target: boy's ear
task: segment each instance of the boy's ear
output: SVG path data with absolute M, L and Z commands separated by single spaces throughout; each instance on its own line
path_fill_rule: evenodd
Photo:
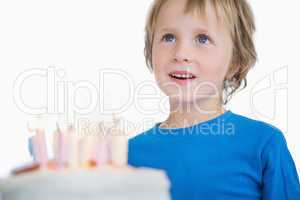
M 234 75 L 240 71 L 240 65 L 237 61 L 236 57 L 233 55 L 231 59 L 230 65 L 228 70 L 225 76 L 225 79 L 231 80 L 234 76 Z
M 238 70 L 239 67 L 235 65 L 231 64 L 231 65 L 228 70 L 225 76 L 225 79 L 229 80 L 232 79 L 232 78 Z

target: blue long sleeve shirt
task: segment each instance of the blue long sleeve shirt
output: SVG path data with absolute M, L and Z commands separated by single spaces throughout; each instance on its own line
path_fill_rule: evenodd
M 219 116 L 207 121 L 185 128 L 160 128 L 161 123 L 156 123 L 152 128 L 129 140 L 129 148 L 128 161 L 130 165 L 137 167 L 148 167 L 165 170 L 170 180 L 171 184 L 170 193 L 172 200 L 288 200 L 300 200 L 300 188 L 299 179 L 295 164 L 289 151 L 287 145 L 284 135 L 279 129 L 267 123 L 245 117 L 229 110 Z

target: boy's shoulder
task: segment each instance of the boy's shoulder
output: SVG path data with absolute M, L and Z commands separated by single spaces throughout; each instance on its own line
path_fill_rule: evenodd
M 241 129 L 248 134 L 252 136 L 256 136 L 261 139 L 263 138 L 266 140 L 272 140 L 283 141 L 285 140 L 283 132 L 280 128 L 275 125 L 259 119 L 255 119 L 244 115 L 234 113 L 234 124 L 238 126 Z
M 227 123 L 232 123 L 232 124 L 231 128 L 233 125 L 236 132 L 236 136 L 240 136 L 244 138 L 244 139 L 247 138 L 252 140 L 256 140 L 257 142 L 261 142 L 265 141 L 266 142 L 272 140 L 284 142 L 285 140 L 283 132 L 276 126 L 272 124 L 262 120 L 251 118 L 251 117 L 240 114 L 231 111 L 230 110 L 231 114 L 229 118 L 227 118 Z M 148 129 L 138 134 L 130 139 L 129 142 L 134 143 L 142 143 L 146 142 L 147 143 L 150 141 L 154 141 L 155 133 L 155 129 L 157 124 L 155 124 L 155 125 Z
M 146 129 L 146 130 L 141 132 L 134 136 L 129 139 L 130 144 L 131 143 L 138 142 L 149 141 L 153 135 L 154 134 L 150 134 L 154 132 L 154 128 L 156 127 L 156 124 L 150 128 Z
M 243 115 L 235 113 L 233 114 L 235 119 L 240 124 L 248 128 L 261 129 L 268 130 L 276 132 L 281 132 L 281 131 L 277 126 L 273 125 L 272 124 L 262 120 L 253 118 L 248 116 Z

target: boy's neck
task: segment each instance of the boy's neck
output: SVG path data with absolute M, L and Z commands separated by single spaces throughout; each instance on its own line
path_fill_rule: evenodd
M 170 114 L 166 121 L 162 122 L 160 125 L 161 128 L 182 128 L 187 127 L 206 121 L 214 118 L 226 112 L 219 100 L 215 100 L 217 101 L 209 101 L 197 102 L 197 104 L 193 104 L 191 103 L 179 106 L 179 104 L 172 102 L 170 102 Z

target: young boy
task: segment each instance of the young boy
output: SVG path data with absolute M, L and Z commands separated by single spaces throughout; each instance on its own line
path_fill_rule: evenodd
M 169 98 L 170 108 L 170 115 L 164 122 L 156 123 L 154 127 L 133 138 L 129 142 L 129 164 L 136 167 L 151 167 L 165 170 L 171 182 L 171 196 L 173 200 L 261 200 L 300 200 L 300 190 L 299 179 L 294 162 L 288 149 L 283 133 L 277 128 L 264 122 L 241 116 L 223 108 L 235 91 L 242 85 L 246 86 L 246 74 L 255 63 L 256 59 L 256 53 L 253 41 L 253 35 L 255 28 L 252 12 L 246 0 L 156 0 L 150 12 L 146 27 L 145 55 L 148 67 L 153 71 L 158 85 Z

